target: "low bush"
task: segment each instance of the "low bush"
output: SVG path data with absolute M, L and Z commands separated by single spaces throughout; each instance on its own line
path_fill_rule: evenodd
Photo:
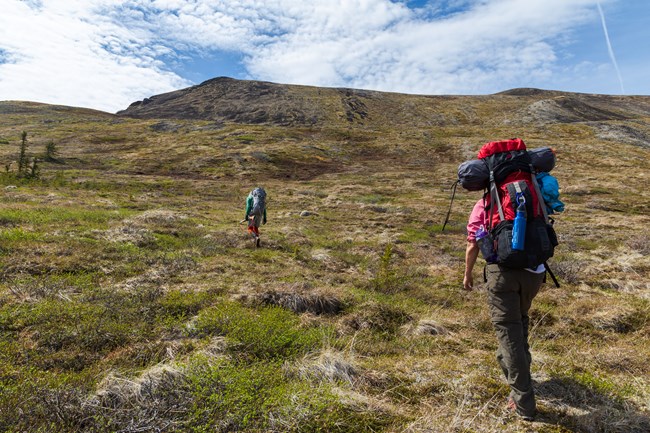
M 260 359 L 270 359 L 295 356 L 317 348 L 325 336 L 332 332 L 327 328 L 306 328 L 301 325 L 298 316 L 280 307 L 272 306 L 262 308 L 258 310 L 250 309 L 234 302 L 225 301 L 216 306 L 202 310 L 197 318 L 193 332 L 196 336 L 215 335 L 224 336 L 228 339 L 233 355 L 250 357 Z

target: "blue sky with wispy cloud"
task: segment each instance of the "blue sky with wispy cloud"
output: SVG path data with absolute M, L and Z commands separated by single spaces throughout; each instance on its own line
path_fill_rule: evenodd
M 93 108 L 114 112 L 148 96 L 187 87 L 218 76 L 320 86 L 347 87 L 420 94 L 488 94 L 516 87 L 533 87 L 571 91 L 614 94 L 650 94 L 650 50 L 645 46 L 650 38 L 650 2 L 646 0 L 464 0 L 430 1 L 344 0 L 0 0 L 0 100 L 27 100 Z

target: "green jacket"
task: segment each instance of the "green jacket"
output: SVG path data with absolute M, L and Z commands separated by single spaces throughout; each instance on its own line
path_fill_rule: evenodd
M 253 202 L 253 196 L 250 192 L 246 200 L 246 207 L 245 220 L 248 220 L 251 210 L 252 212 Z M 263 219 L 263 223 L 266 223 L 267 217 L 266 208 L 264 208 Z

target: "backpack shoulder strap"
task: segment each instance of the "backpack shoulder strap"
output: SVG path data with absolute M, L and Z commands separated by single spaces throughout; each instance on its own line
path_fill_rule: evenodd
M 500 200 L 497 186 L 494 178 L 494 174 L 493 170 L 490 170 L 490 198 L 491 202 L 490 207 L 490 213 L 488 221 L 491 226 L 492 221 L 492 217 L 494 210 L 495 205 L 499 214 L 500 219 L 502 222 L 505 218 L 502 206 Z

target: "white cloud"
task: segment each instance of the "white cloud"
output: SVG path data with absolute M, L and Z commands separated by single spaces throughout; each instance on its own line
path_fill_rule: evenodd
M 558 71 L 558 47 L 576 26 L 595 17 L 594 0 L 456 0 L 443 3 L 432 2 L 425 8 L 411 11 L 404 3 L 385 0 L 239 0 L 45 0 L 37 1 L 3 0 L 3 10 L 0 16 L 0 99 L 24 99 L 117 111 L 138 99 L 191 85 L 171 70 L 169 65 L 182 61 L 184 54 L 218 50 L 242 53 L 248 77 L 286 83 L 352 87 L 414 93 L 483 93 L 502 90 L 529 82 L 548 84 Z
M 21 99 L 95 108 L 111 111 L 126 107 L 130 103 L 144 97 L 186 86 L 191 84 L 165 69 L 164 65 L 157 59 L 161 53 L 161 47 L 147 46 L 142 36 L 116 25 L 93 13 L 93 2 L 77 1 L 43 1 L 35 7 L 20 1 L 5 0 L 3 13 L 0 17 L 0 46 L 14 61 L 0 65 L 0 100 Z
M 553 46 L 548 42 L 584 19 L 587 8 L 593 6 L 589 0 L 530 0 L 523 2 L 516 0 L 479 2 L 469 11 L 436 21 L 424 20 L 412 15 L 400 19 L 396 22 L 364 21 L 361 32 L 345 20 L 341 20 L 339 28 L 330 28 L 326 39 L 312 37 L 308 26 L 298 28 L 278 42 L 259 51 L 249 58 L 247 65 L 253 76 L 284 82 L 316 82 L 327 85 L 346 85 L 417 93 L 480 92 L 499 90 L 532 74 L 543 77 L 548 75 L 556 59 Z M 299 67 L 293 67 L 298 58 L 303 59 Z M 322 71 L 336 71 L 324 75 Z

